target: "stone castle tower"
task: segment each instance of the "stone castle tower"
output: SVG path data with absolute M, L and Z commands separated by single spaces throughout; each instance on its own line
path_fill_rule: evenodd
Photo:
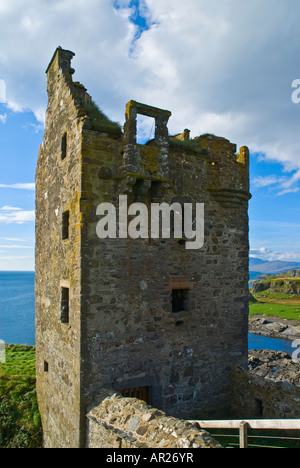
M 236 155 L 236 146 L 225 139 L 206 134 L 190 141 L 188 130 L 169 138 L 167 124 L 172 113 L 131 101 L 127 104 L 124 131 L 99 113 L 83 85 L 73 81 L 72 52 L 57 48 L 47 71 L 49 97 L 44 138 L 40 148 L 36 178 L 37 193 L 36 210 L 36 304 L 37 388 L 46 447 L 84 447 L 86 443 L 86 415 L 98 402 L 103 388 L 110 388 L 124 395 L 140 398 L 171 415 L 186 418 L 202 418 L 220 415 L 226 406 L 226 390 L 234 366 L 247 367 L 248 293 L 248 248 L 249 152 L 245 146 Z M 151 203 L 203 203 L 205 207 L 204 246 L 200 249 L 186 249 L 186 238 L 99 239 L 96 232 L 98 221 L 97 208 L 100 203 L 111 203 L 118 208 L 119 195 L 127 195 L 129 204 L 137 202 L 146 204 L 150 210 Z M 144 145 L 136 144 L 137 114 L 147 115 L 155 120 L 155 139 Z

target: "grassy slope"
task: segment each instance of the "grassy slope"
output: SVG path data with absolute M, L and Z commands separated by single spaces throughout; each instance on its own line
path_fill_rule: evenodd
M 263 314 L 269 316 L 277 316 L 284 319 L 295 320 L 300 320 L 300 306 L 288 305 L 277 304 L 271 303 L 258 302 L 250 304 L 250 316 L 259 314 Z
M 293 320 L 300 320 L 300 295 L 296 294 L 287 294 L 284 290 L 285 286 L 284 281 L 290 282 L 292 281 L 297 284 L 299 282 L 300 278 L 288 276 L 296 272 L 288 272 L 286 276 L 282 274 L 278 275 L 272 275 L 261 281 L 260 284 L 269 283 L 269 288 L 263 291 L 254 294 L 253 289 L 249 289 L 252 296 L 250 294 L 250 316 L 258 314 L 263 314 L 269 316 L 277 316 L 281 318 Z
M 258 314 L 264 314 L 268 316 L 277 316 L 281 318 L 287 319 L 300 320 L 300 296 L 293 294 L 287 294 L 279 292 L 274 292 L 269 289 L 259 293 L 253 294 L 254 299 L 258 302 L 253 302 L 250 298 L 250 316 Z
M 35 386 L 36 382 L 35 373 L 35 347 L 31 347 L 16 345 L 6 345 L 6 364 L 0 364 L 0 448 L 36 448 L 41 446 L 42 435 L 41 425 L 37 402 Z

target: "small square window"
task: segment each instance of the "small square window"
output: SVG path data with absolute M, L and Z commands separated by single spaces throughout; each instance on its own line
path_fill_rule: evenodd
M 70 217 L 70 213 L 71 212 L 67 211 L 63 213 L 62 218 L 62 239 L 65 240 L 69 239 L 69 231 Z
M 173 289 L 172 292 L 172 312 L 175 313 L 183 312 L 188 311 L 188 307 L 189 291 L 188 289 Z
M 62 324 L 68 324 L 69 322 L 69 288 L 67 288 L 63 287 L 61 290 L 61 315 L 60 319 Z

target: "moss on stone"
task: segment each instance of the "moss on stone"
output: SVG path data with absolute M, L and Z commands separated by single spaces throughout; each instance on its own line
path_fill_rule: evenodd
M 94 130 L 101 132 L 108 133 L 118 138 L 122 136 L 122 129 L 120 124 L 116 122 L 111 121 L 99 108 L 92 99 L 82 103 L 82 104 L 88 116 Z
M 179 139 L 170 137 L 169 140 L 169 144 L 170 148 L 176 150 L 176 149 L 181 150 L 188 152 L 198 153 L 207 154 L 207 150 L 204 148 L 202 146 L 197 140 L 184 140 L 184 141 Z

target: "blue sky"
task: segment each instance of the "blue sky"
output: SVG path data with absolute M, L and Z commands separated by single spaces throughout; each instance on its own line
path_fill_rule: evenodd
M 169 127 L 171 135 L 189 127 L 193 137 L 203 133 L 213 133 L 228 138 L 239 146 L 248 145 L 251 152 L 251 191 L 253 195 L 249 208 L 251 255 L 268 260 L 300 261 L 300 138 L 299 134 L 300 104 L 292 101 L 292 83 L 300 77 L 300 32 L 298 22 L 300 7 L 298 0 L 252 0 L 251 4 L 234 0 L 97 0 L 10 0 L 0 0 L 0 162 L 0 270 L 34 270 L 34 185 L 37 154 L 43 135 L 44 117 L 47 100 L 45 70 L 58 44 L 77 53 L 73 63 L 76 72 L 75 79 L 84 83 L 100 107 L 113 119 L 123 123 L 125 103 L 132 99 L 173 111 Z M 145 121 L 144 134 L 148 137 L 151 129 Z
M 36 161 L 39 145 L 42 139 L 43 131 L 32 112 L 24 112 L 16 113 L 9 110 L 2 104 L 0 104 L 0 114 L 6 115 L 6 124 L 0 124 L 1 160 L 0 193 L 0 270 L 34 270 L 34 224 L 35 196 L 34 186 Z

